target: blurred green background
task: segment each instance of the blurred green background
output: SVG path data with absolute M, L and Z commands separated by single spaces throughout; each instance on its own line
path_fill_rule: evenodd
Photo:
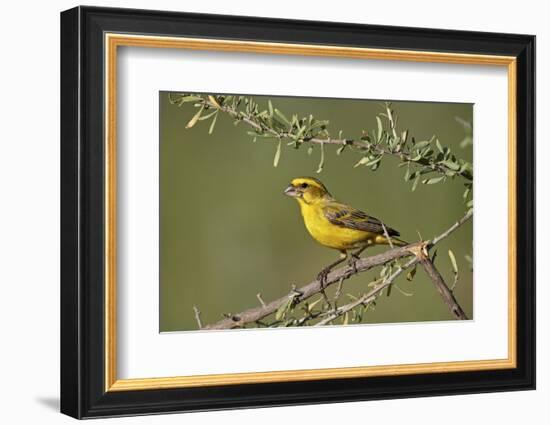
M 336 199 L 361 209 L 400 231 L 404 240 L 417 241 L 419 231 L 425 240 L 439 234 L 463 215 L 465 208 L 462 198 L 463 186 L 460 178 L 442 184 L 418 186 L 414 193 L 403 178 L 405 168 L 397 168 L 397 159 L 385 158 L 377 172 L 365 167 L 353 167 L 360 157 L 358 153 L 348 150 L 338 157 L 335 147 L 327 146 L 323 173 L 316 174 L 320 154 L 318 146 L 309 156 L 306 147 L 297 150 L 284 145 L 278 167 L 272 167 L 277 143 L 272 139 L 260 139 L 254 144 L 244 123 L 234 126 L 230 116 L 220 114 L 213 135 L 208 134 L 209 120 L 200 122 L 190 130 L 184 128 L 196 111 L 189 102 L 180 107 L 170 104 L 167 92 L 160 92 L 160 331 L 197 330 L 193 306 L 200 308 L 203 323 L 211 323 L 221 319 L 223 313 L 235 313 L 258 305 L 257 292 L 267 302 L 289 293 L 292 284 L 299 286 L 310 282 L 324 266 L 338 258 L 338 252 L 319 245 L 307 234 L 296 201 L 283 195 L 283 191 L 293 177 L 314 176 L 320 179 Z M 393 101 L 399 130 L 408 129 L 418 142 L 435 135 L 459 157 L 472 162 L 472 146 L 458 147 L 466 134 L 456 117 L 472 123 L 472 104 L 459 104 Z M 420 269 L 411 283 L 403 275 L 395 282 L 405 291 L 414 295 L 406 296 L 394 289 L 389 297 L 384 294 L 362 318 L 365 323 L 454 320 L 431 282 Z M 284 97 L 269 97 L 275 106 L 288 116 L 313 114 L 315 118 L 330 120 L 329 129 L 334 138 L 342 128 L 344 137 L 356 138 L 362 131 L 376 129 L 376 115 L 383 111 L 383 101 Z M 472 225 L 471 221 L 437 246 L 438 255 L 436 265 L 448 283 L 452 282 L 452 267 L 446 251 L 451 248 L 456 256 L 461 276 L 454 293 L 468 316 L 472 319 L 473 301 L 472 273 L 463 255 L 472 255 Z M 366 286 L 379 272 L 378 268 L 345 281 L 343 293 L 360 294 L 367 290 Z M 374 247 L 362 255 L 369 255 L 383 251 L 385 247 Z M 268 97 L 253 96 L 266 109 Z M 341 303 L 349 301 L 344 294 Z

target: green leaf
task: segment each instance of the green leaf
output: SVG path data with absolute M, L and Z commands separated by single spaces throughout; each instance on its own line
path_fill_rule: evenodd
M 416 274 L 417 269 L 415 265 L 415 267 L 407 273 L 406 278 L 408 281 L 412 281 L 414 278 Z
M 380 158 L 375 162 L 370 166 L 370 167 L 372 171 L 376 171 L 379 167 L 380 166 L 380 162 L 381 158 Z
M 342 323 L 344 325 L 348 325 L 349 320 L 349 316 L 347 311 L 344 315 Z
M 410 158 L 409 160 L 413 162 L 415 162 L 419 161 L 422 157 L 420 153 L 416 154 L 415 156 Z
M 458 274 L 458 268 L 455 256 L 452 250 L 450 249 L 449 248 L 448 253 L 449 257 L 451 261 L 454 273 L 457 274 Z
M 385 279 L 383 278 L 378 278 L 380 279 L 376 279 L 373 281 L 369 282 L 367 286 L 369 287 L 373 287 L 377 285 L 383 281 Z
M 456 171 L 460 170 L 460 165 L 450 160 L 444 160 L 446 161 L 441 161 L 440 163 L 445 166 L 452 170 Z
M 444 152 L 442 145 L 440 143 L 439 139 L 436 139 L 436 146 L 441 153 L 445 153 Z
M 466 205 L 468 208 L 472 208 L 473 206 L 473 199 L 469 201 L 468 201 Z
M 432 149 L 428 148 L 426 149 L 422 152 L 422 157 L 427 158 L 431 156 L 434 152 Z
M 341 155 L 342 151 L 343 152 L 347 145 L 345 144 L 343 145 L 337 149 L 336 153 L 337 155 Z
M 190 95 L 188 96 L 184 96 L 182 97 L 177 101 L 179 105 L 184 104 L 182 103 L 194 102 L 202 100 L 203 99 L 199 96 Z
M 460 142 L 459 146 L 462 148 L 465 148 L 473 144 L 473 140 L 472 137 L 466 137 Z
M 205 106 L 201 106 L 201 107 L 198 111 L 191 119 L 187 124 L 185 128 L 188 129 L 192 128 L 198 121 L 203 111 L 204 107 Z
M 274 111 L 275 115 L 281 119 L 285 123 L 290 126 L 291 124 L 291 123 L 287 118 L 281 111 L 276 108 L 274 108 Z
M 319 127 L 324 128 L 324 126 L 328 125 L 329 123 L 329 121 L 328 120 L 325 120 L 321 121 L 316 121 L 310 126 L 309 130 L 311 131 Z
M 416 178 L 420 178 L 418 177 L 422 174 L 421 173 L 420 171 L 415 171 L 411 173 L 410 173 L 409 177 L 407 181 L 410 181 Z
M 382 158 L 383 157 L 377 157 L 365 163 L 365 166 L 374 166 L 379 164 Z
M 405 173 L 404 178 L 405 181 L 408 181 L 410 177 L 410 166 L 408 166 Z
M 367 164 L 365 163 L 369 162 L 369 158 L 365 156 L 366 157 L 362 157 L 354 166 L 354 168 L 359 166 L 362 165 Z
M 271 100 L 268 100 L 269 118 L 273 117 L 274 112 L 273 107 Z
M 199 120 L 200 121 L 206 120 L 213 116 L 213 115 L 217 114 L 218 110 L 214 110 L 213 112 L 207 114 L 200 117 Z
M 216 114 L 213 119 L 209 128 L 209 129 L 208 133 L 211 134 L 213 133 L 214 128 L 217 121 L 218 114 L 216 112 Z
M 281 151 L 281 139 L 279 139 L 277 146 L 276 152 L 274 157 L 273 164 L 274 167 L 277 167 L 280 159 Z
M 208 98 L 213 105 L 218 109 L 222 108 L 221 107 L 220 104 L 219 104 L 217 99 L 213 96 L 212 95 L 208 95 Z
M 395 288 L 403 295 L 408 297 L 412 297 L 413 295 L 413 293 L 410 293 L 405 291 L 398 285 L 394 283 L 394 284 L 391 285 L 396 287 Z
M 275 315 L 275 319 L 278 321 L 282 319 L 283 318 L 286 311 L 286 304 L 282 304 L 277 310 Z
M 321 173 L 323 169 L 325 157 L 324 147 L 324 143 L 322 142 L 321 141 L 320 147 L 321 152 L 320 161 L 318 166 L 317 173 Z
M 429 184 L 427 185 L 439 183 L 441 181 L 446 177 L 444 176 L 440 176 L 442 177 L 435 177 L 423 180 L 422 183 L 425 184 Z
M 470 270 L 473 270 L 473 260 L 471 256 L 466 254 L 467 255 L 464 255 L 465 260 L 468 262 Z
M 417 187 L 420 177 L 420 175 L 417 175 L 414 181 L 412 186 L 411 191 L 415 191 L 416 187 Z
M 382 121 L 381 120 L 379 116 L 376 116 L 377 123 L 378 129 L 378 133 L 377 138 L 378 142 L 382 139 L 383 127 Z
M 313 150 L 313 146 L 309 146 L 307 150 L 307 154 L 310 155 L 312 154 Z
M 413 150 L 419 150 L 429 145 L 430 145 L 431 141 L 427 140 L 423 141 L 421 141 L 414 144 L 414 146 L 410 149 Z
M 298 139 L 301 139 L 306 129 L 306 127 L 304 126 L 302 127 L 301 127 L 296 135 L 297 140 Z
M 312 311 L 315 306 L 324 299 L 322 297 L 313 302 L 308 305 L 309 312 L 310 311 Z
M 292 306 L 293 300 L 292 298 L 289 298 L 289 300 L 281 305 L 277 310 L 275 315 L 275 319 L 278 321 L 283 319 L 290 308 Z

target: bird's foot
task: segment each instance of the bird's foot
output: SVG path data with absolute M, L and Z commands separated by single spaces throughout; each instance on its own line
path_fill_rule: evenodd
M 332 307 L 330 301 L 325 291 L 327 276 L 331 269 L 332 268 L 328 267 L 324 269 L 318 274 L 317 279 L 319 281 L 320 287 L 320 291 L 324 299 L 324 300 L 330 310 Z
M 289 296 L 292 297 L 293 301 L 294 302 L 298 302 L 298 301 L 304 294 L 304 292 L 300 290 L 297 289 L 296 285 L 293 284 L 291 288 L 291 291 Z
M 354 273 L 357 273 L 358 271 L 357 266 L 357 262 L 360 258 L 360 256 L 352 253 L 351 255 L 350 253 L 350 257 L 348 261 L 348 265 L 353 268 Z
M 321 289 L 324 289 L 326 285 L 326 283 L 327 277 L 331 269 L 329 268 L 324 268 L 317 276 L 317 280 L 319 281 Z

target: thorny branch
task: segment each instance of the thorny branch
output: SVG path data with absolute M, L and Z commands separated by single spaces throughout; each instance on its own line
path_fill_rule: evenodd
M 199 329 L 202 329 L 203 325 L 202 324 L 201 318 L 201 314 L 199 310 L 196 306 L 193 306 L 193 307 L 195 318 L 196 321 Z
M 340 307 L 333 311 L 326 317 L 314 325 L 316 326 L 325 325 L 361 305 L 367 306 L 375 300 L 379 293 L 381 293 L 385 288 L 389 287 L 398 276 L 405 270 L 419 262 L 419 258 L 415 257 L 407 262 L 404 266 L 399 268 L 382 282 L 373 288 L 373 289 L 356 300 Z
M 444 232 L 431 240 L 413 243 L 406 246 L 390 249 L 380 254 L 358 259 L 355 265 L 348 265 L 334 270 L 326 277 L 325 288 L 329 286 L 371 269 L 401 258 L 413 256 L 415 257 L 394 272 L 362 297 L 352 303 L 337 308 L 328 312 L 329 316 L 322 314 L 307 318 L 317 318 L 324 315 L 323 321 L 329 322 L 358 306 L 370 303 L 374 297 L 384 289 L 389 287 L 392 283 L 403 271 L 420 262 L 427 272 L 454 316 L 461 319 L 467 318 L 462 309 L 433 265 L 427 254 L 429 249 L 447 237 L 472 217 L 473 213 L 470 209 L 464 216 Z M 230 314 L 225 318 L 213 324 L 203 326 L 202 329 L 229 329 L 243 327 L 248 324 L 257 322 L 275 312 L 289 302 L 295 305 L 319 293 L 323 290 L 320 283 L 317 279 L 300 288 L 293 288 L 289 294 L 268 303 L 264 303 L 260 306 L 246 310 L 236 314 Z M 437 274 L 433 273 L 434 269 Z
M 279 163 L 282 141 L 288 141 L 287 145 L 298 148 L 303 144 L 309 145 L 308 154 L 313 150 L 313 145 L 319 145 L 321 156 L 317 173 L 322 171 L 325 159 L 325 145 L 338 145 L 337 155 L 348 147 L 362 156 L 355 166 L 364 165 L 375 172 L 384 156 L 393 156 L 400 161 L 399 167 L 405 166 L 405 181 L 412 182 L 411 190 L 415 190 L 419 181 L 431 185 L 459 176 L 465 179 L 463 197 L 469 210 L 460 220 L 440 235 L 431 240 L 394 248 L 384 225 L 384 234 L 390 242 L 390 249 L 384 253 L 360 259 L 329 274 L 325 286 L 339 282 L 334 297 L 334 306 L 330 303 L 324 290 L 316 280 L 299 289 L 294 288 L 288 295 L 267 304 L 257 293 L 261 306 L 235 314 L 227 314 L 225 319 L 203 328 L 198 308 L 194 307 L 195 318 L 200 329 L 223 329 L 241 327 L 254 323 L 260 326 L 288 325 L 301 326 L 312 320 L 319 320 L 315 325 L 327 324 L 344 315 L 343 322 L 347 323 L 349 311 L 356 315 L 355 307 L 374 305 L 376 299 L 386 287 L 389 295 L 393 282 L 403 271 L 420 263 L 433 283 L 451 312 L 457 319 L 468 319 L 452 293 L 458 277 L 454 254 L 449 250 L 454 272 L 454 283 L 450 290 L 428 255 L 428 250 L 450 234 L 473 216 L 473 200 L 469 200 L 473 186 L 472 164 L 455 157 L 449 148 L 443 146 L 434 135 L 431 139 L 418 142 L 405 131 L 397 131 L 397 117 L 387 101 L 383 112 L 376 116 L 378 130 L 371 132 L 364 131 L 359 138 L 343 138 L 341 130 L 337 138 L 331 137 L 327 127 L 329 121 L 319 121 L 312 116 L 299 118 L 296 114 L 288 118 L 268 101 L 269 110 L 262 110 L 253 98 L 244 96 L 187 94 L 182 93 L 173 98 L 170 93 L 170 102 L 178 106 L 191 102 L 196 111 L 185 128 L 191 128 L 201 121 L 210 120 L 209 135 L 213 131 L 219 114 L 223 113 L 231 117 L 236 125 L 242 122 L 247 124 L 251 130 L 247 133 L 254 138 L 270 138 L 277 141 L 277 149 L 273 163 L 274 167 Z M 345 305 L 338 307 L 343 281 L 358 273 L 377 267 L 382 266 L 380 278 L 369 284 L 372 289 L 360 297 Z M 284 320 L 287 312 L 303 301 L 318 293 L 322 294 L 329 310 L 313 311 L 311 307 L 321 301 L 306 302 L 301 306 L 307 313 L 299 319 Z M 275 322 L 267 324 L 260 320 L 275 313 Z M 398 259 L 413 256 L 404 266 Z M 416 270 L 416 266 L 407 276 L 410 281 Z M 440 176 L 424 178 L 435 172 Z
M 270 137 L 278 141 L 279 145 L 274 165 L 278 162 L 281 140 L 287 139 L 296 147 L 303 143 L 320 145 L 322 159 L 319 167 L 321 171 L 324 160 L 324 145 L 340 145 L 340 151 L 347 147 L 351 147 L 367 154 L 355 165 L 366 165 L 376 169 L 383 155 L 396 157 L 404 164 L 415 163 L 425 169 L 408 175 L 409 180 L 415 180 L 414 187 L 421 175 L 431 172 L 438 172 L 443 177 L 423 180 L 423 183 L 431 184 L 436 183 L 447 177 L 461 176 L 467 181 L 466 185 L 468 192 L 473 180 L 470 164 L 456 160 L 447 148 L 443 148 L 436 139 L 437 148 L 441 152 L 437 160 L 430 156 L 432 151 L 430 147 L 431 141 L 424 141 L 405 147 L 408 137 L 408 131 L 399 134 L 396 128 L 396 119 L 389 103 L 386 103 L 384 116 L 389 122 L 390 132 L 387 144 L 379 143 L 383 132 L 381 121 L 379 120 L 379 135 L 372 137 L 366 134 L 359 138 L 335 138 L 331 137 L 322 122 L 315 122 L 316 130 L 308 134 L 305 126 L 298 130 L 298 118 L 294 116 L 292 122 L 270 104 L 270 111 L 250 111 L 239 108 L 239 101 L 235 101 L 235 96 L 228 96 L 234 102 L 226 102 L 226 98 L 222 97 L 185 94 L 180 94 L 178 98 L 169 97 L 171 102 L 179 106 L 191 100 L 199 110 L 189 123 L 187 127 L 192 127 L 200 120 L 207 119 L 213 117 L 209 133 L 211 133 L 217 117 L 217 112 L 224 112 L 237 122 L 244 122 L 254 130 L 251 135 L 255 137 Z M 273 110 L 280 117 L 279 121 L 274 117 Z M 283 125 L 273 125 L 274 121 L 278 122 Z M 377 137 L 378 143 L 374 142 Z
M 448 307 L 452 314 L 458 319 L 463 320 L 467 320 L 468 318 L 456 300 L 452 292 L 444 281 L 441 275 L 432 262 L 426 257 L 421 260 L 420 263 L 434 284 L 441 296 L 444 302 Z

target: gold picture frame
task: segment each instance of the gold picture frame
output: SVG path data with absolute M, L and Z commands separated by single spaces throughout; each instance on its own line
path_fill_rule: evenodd
M 385 385 L 386 397 L 435 393 L 428 385 L 418 387 L 424 375 L 438 375 L 440 394 L 507 388 L 514 389 L 533 388 L 534 318 L 531 308 L 534 298 L 534 225 L 529 219 L 534 210 L 533 174 L 529 166 L 534 160 L 533 146 L 534 106 L 532 101 L 534 70 L 534 37 L 521 35 L 461 33 L 461 42 L 454 41 L 455 32 L 407 29 L 412 33 L 403 38 L 405 29 L 375 26 L 385 41 L 370 46 L 368 27 L 269 20 L 254 18 L 196 16 L 176 13 L 146 12 L 136 15 L 127 10 L 79 7 L 62 13 L 62 116 L 65 123 L 62 132 L 62 176 L 71 180 L 63 190 L 62 212 L 64 216 L 62 234 L 67 236 L 63 245 L 62 308 L 62 411 L 77 418 L 170 411 L 179 411 L 337 400 L 343 401 L 373 398 L 378 385 Z M 117 376 L 117 90 L 118 83 L 117 55 L 122 47 L 133 47 L 328 57 L 337 58 L 493 66 L 505 68 L 507 73 L 508 155 L 508 286 L 507 357 L 499 359 L 352 367 L 122 379 Z M 365 384 L 351 395 L 339 395 L 349 379 Z M 226 402 L 210 396 L 209 388 L 227 394 Z M 328 43 L 325 29 L 340 33 L 341 38 Z M 459 373 L 461 385 L 451 384 L 446 375 Z M 411 377 L 400 386 L 390 379 L 396 376 Z M 283 383 L 295 383 L 300 392 L 294 395 Z M 286 35 L 284 28 L 292 24 L 299 35 Z M 370 386 L 368 379 L 387 378 L 387 382 Z M 247 388 L 237 396 L 229 389 L 235 386 Z M 253 398 L 251 390 L 266 395 L 262 401 Z M 517 235 L 528 233 L 531 238 L 529 244 Z M 323 388 L 335 396 L 319 395 Z M 446 50 L 437 49 L 447 39 Z M 480 37 L 485 37 L 485 44 L 476 43 Z M 134 395 L 144 391 L 149 395 L 138 397 Z M 146 25 L 147 33 L 139 31 Z
M 106 346 L 105 353 L 105 391 L 139 390 L 292 381 L 429 373 L 489 370 L 512 368 L 516 367 L 516 323 L 515 319 L 516 299 L 515 251 L 516 241 L 516 189 L 515 185 L 516 149 L 515 119 L 516 115 L 516 58 L 512 56 L 499 56 L 418 51 L 271 43 L 261 42 L 167 37 L 105 33 L 105 61 L 106 83 L 105 90 L 107 126 L 105 136 L 106 165 L 105 198 L 106 239 L 105 306 Z M 509 258 L 508 265 L 508 358 L 502 359 L 431 363 L 300 370 L 170 377 L 163 378 L 117 379 L 116 370 L 116 173 L 116 122 L 117 52 L 119 47 L 139 47 L 238 52 L 368 59 L 498 66 L 507 68 L 508 78 L 508 170 L 509 174 L 508 191 Z

